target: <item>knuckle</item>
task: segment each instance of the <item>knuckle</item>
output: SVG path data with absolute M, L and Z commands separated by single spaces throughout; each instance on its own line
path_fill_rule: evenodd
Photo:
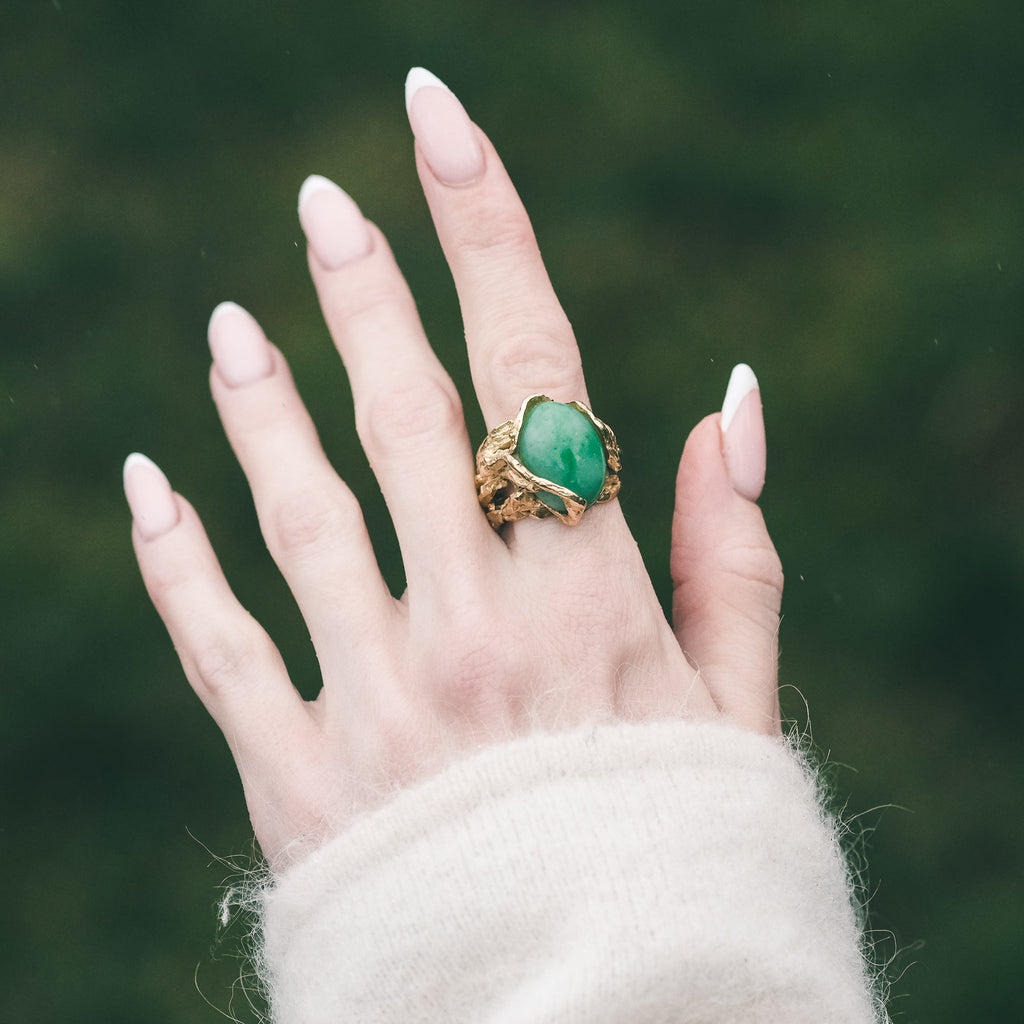
M 709 588 L 708 602 L 722 602 L 734 612 L 739 612 L 746 618 L 759 623 L 773 633 L 777 629 L 781 607 L 783 580 L 781 564 L 774 549 L 759 547 L 738 549 L 733 554 L 734 558 L 723 561 L 721 584 Z
M 436 656 L 435 674 L 440 690 L 440 700 L 446 711 L 455 718 L 485 722 L 505 720 L 521 702 L 530 675 L 525 657 L 515 643 L 495 629 L 493 621 L 477 622 L 477 628 L 467 628 L 464 620 L 459 627 L 463 639 L 439 646 Z
M 780 559 L 774 547 L 760 545 L 741 549 L 737 552 L 735 563 L 730 567 L 733 574 L 744 579 L 762 591 L 766 603 L 776 603 L 781 599 L 784 583 L 784 576 Z
M 462 254 L 485 254 L 488 262 L 497 257 L 518 262 L 525 257 L 539 258 L 536 238 L 528 217 L 519 205 L 502 201 L 480 210 L 477 216 L 460 219 L 452 228 L 453 251 Z
M 373 452 L 389 452 L 402 447 L 450 432 L 461 427 L 463 414 L 461 403 L 451 381 L 432 378 L 395 384 L 377 393 L 369 403 L 359 425 L 359 433 Z
M 194 686 L 200 693 L 216 698 L 222 698 L 242 686 L 262 669 L 267 651 L 267 640 L 263 637 L 243 636 L 239 631 L 229 636 L 221 633 L 202 638 L 195 646 L 188 658 L 190 670 L 188 674 Z
M 672 553 L 672 568 L 675 599 L 684 612 L 699 613 L 701 609 L 719 599 L 777 614 L 780 608 L 784 584 L 784 575 L 780 559 L 774 547 L 770 543 L 725 545 L 712 551 L 696 550 L 691 546 L 675 544 Z
M 387 329 L 407 329 L 406 325 L 416 317 L 415 307 L 410 295 L 403 289 L 396 288 L 390 278 L 360 279 L 358 290 L 348 294 L 346 302 L 340 310 L 340 329 L 344 335 L 355 338 Z
M 514 334 L 498 338 L 494 343 L 490 358 L 491 370 L 495 383 L 503 391 L 511 387 L 536 391 L 539 387 L 562 394 L 578 390 L 582 372 L 580 356 L 570 332 L 565 335 L 555 330 L 539 328 L 532 331 L 518 331 Z
M 154 605 L 165 619 L 176 603 L 175 597 L 191 579 L 193 567 L 184 558 L 175 560 L 161 561 L 147 565 L 145 569 L 145 580 L 147 589 Z
M 265 527 L 265 538 L 269 547 L 276 557 L 288 558 L 313 550 L 320 550 L 342 538 L 351 531 L 360 514 L 356 499 L 346 487 L 329 494 L 320 489 L 304 488 L 287 495 L 275 503 Z
M 217 569 L 210 558 L 195 550 L 186 548 L 173 552 L 173 556 L 149 561 L 144 568 L 145 583 L 152 602 L 163 620 L 168 623 L 189 621 L 192 608 L 200 593 L 209 581 L 216 578 Z
M 781 596 L 784 589 L 785 575 L 779 558 L 774 549 L 766 555 L 759 575 L 767 587 Z
M 457 709 L 468 710 L 479 707 L 490 701 L 497 684 L 504 674 L 493 646 L 480 637 L 469 644 L 458 647 L 447 655 L 443 673 L 447 697 Z

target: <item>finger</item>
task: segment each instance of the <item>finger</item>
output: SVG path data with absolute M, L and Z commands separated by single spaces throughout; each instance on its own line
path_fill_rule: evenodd
M 452 577 L 467 569 L 474 572 L 495 541 L 476 500 L 473 457 L 457 391 L 427 342 L 412 298 L 382 234 L 366 222 L 352 200 L 334 184 L 316 176 L 306 181 L 300 194 L 300 216 L 309 244 L 309 264 L 324 316 L 350 377 L 359 435 L 389 507 L 401 548 L 410 591 L 415 594 L 426 586 L 435 594 L 452 589 Z
M 673 624 L 681 647 L 697 667 L 710 693 L 722 710 L 753 731 L 771 733 L 779 731 L 777 684 L 777 645 L 782 586 L 782 570 L 759 508 L 754 503 L 764 479 L 764 429 L 757 381 L 746 366 L 734 371 L 723 414 L 706 417 L 692 432 L 685 447 L 678 474 L 671 561 L 674 590 Z
M 297 392 L 283 357 L 270 345 L 256 322 L 243 308 L 226 302 L 215 309 L 208 330 L 213 361 L 211 391 L 228 437 L 252 489 L 261 528 L 269 550 L 292 591 L 322 661 L 331 659 L 331 651 L 350 660 L 362 645 L 373 642 L 393 610 L 393 602 L 378 569 L 357 501 L 330 465 L 320 445 L 314 425 Z
M 526 212 L 491 143 L 471 121 L 456 97 L 430 73 L 418 68 L 409 73 L 406 86 L 407 107 L 417 146 L 417 166 L 436 229 L 454 278 L 463 315 L 473 380 L 485 420 L 490 428 L 513 417 L 526 396 L 541 392 L 558 401 L 587 400 L 579 353 L 571 327 L 552 289 Z
M 487 425 L 492 427 L 514 417 L 525 397 L 539 392 L 561 402 L 579 400 L 589 404 L 578 347 L 569 323 L 552 289 L 528 216 L 494 148 L 445 85 L 419 67 L 410 72 L 406 85 L 406 103 L 416 142 L 418 170 L 439 237 L 454 278 L 462 311 L 475 390 Z M 604 546 L 622 542 L 626 527 L 616 500 L 589 512 L 574 534 L 581 544 Z M 508 544 L 547 560 L 553 547 L 566 557 L 566 538 L 551 525 L 523 521 L 502 531 Z
M 124 490 L 133 516 L 133 544 L 146 588 L 171 637 L 188 680 L 224 734 L 239 764 L 252 760 L 277 762 L 281 735 L 294 733 L 304 738 L 312 728 L 310 716 L 290 682 L 278 652 L 264 631 L 239 604 L 224 578 L 205 533 L 191 505 L 173 493 L 163 473 L 146 457 L 134 453 L 125 461 Z

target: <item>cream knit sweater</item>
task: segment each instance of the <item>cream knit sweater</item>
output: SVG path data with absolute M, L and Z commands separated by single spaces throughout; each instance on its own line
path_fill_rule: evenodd
M 663 1024 L 739 1022 L 746 1024 L 862 1024 L 888 1020 L 874 995 L 861 953 L 861 936 L 849 880 L 832 823 L 821 809 L 814 780 L 783 741 L 754 736 L 722 723 L 661 722 L 594 726 L 498 744 L 401 793 L 285 873 L 265 898 L 264 945 L 275 1022 L 279 1024 L 461 1024 Z

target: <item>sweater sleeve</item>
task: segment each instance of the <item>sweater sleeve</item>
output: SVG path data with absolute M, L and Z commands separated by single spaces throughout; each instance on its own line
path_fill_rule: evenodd
M 594 726 L 500 743 L 397 795 L 385 808 L 368 815 L 284 874 L 266 895 L 263 918 L 264 957 L 274 1021 L 278 1024 L 429 1022 L 488 1024 L 645 1024 L 743 1022 L 747 1024 L 861 1024 L 888 1020 L 871 987 L 861 949 L 861 931 L 835 827 L 821 808 L 814 780 L 784 741 L 755 736 L 721 723 L 666 722 Z

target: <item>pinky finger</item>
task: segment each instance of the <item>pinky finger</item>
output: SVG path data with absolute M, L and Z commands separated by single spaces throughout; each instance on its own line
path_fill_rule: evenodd
M 291 684 L 279 652 L 263 629 L 238 602 L 225 579 L 199 518 L 189 503 L 172 491 L 162 471 L 144 455 L 132 454 L 124 465 L 124 488 L 133 519 L 133 543 L 145 586 L 169 633 L 190 684 L 221 729 L 241 770 L 243 763 L 252 768 L 262 760 L 274 758 L 284 736 L 293 737 L 301 743 L 314 724 L 302 700 Z M 275 766 L 260 763 L 260 776 Z

